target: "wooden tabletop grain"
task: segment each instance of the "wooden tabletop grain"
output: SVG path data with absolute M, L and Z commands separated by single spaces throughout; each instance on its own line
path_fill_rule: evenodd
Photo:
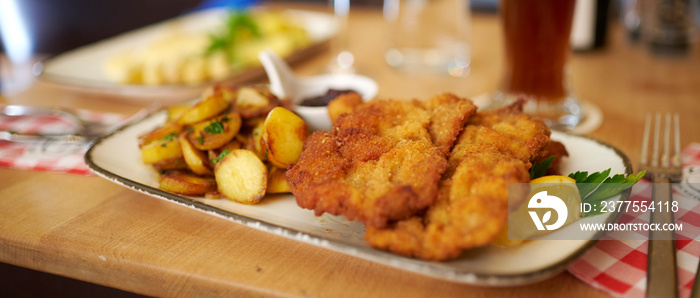
M 139 193 L 98 177 L 56 173 L 35 172 L 1 168 L 0 173 L 0 258 L 2 262 L 152 296 L 269 296 L 362 297 L 534 296 L 607 296 L 565 272 L 545 281 L 525 286 L 494 288 L 473 286 L 435 279 L 378 264 L 263 232 Z M 638 160 L 644 117 L 647 112 L 678 112 L 683 126 L 682 145 L 700 141 L 700 47 L 696 47 L 688 56 L 670 58 L 651 55 L 642 44 L 629 43 L 619 25 L 613 22 L 606 47 L 595 51 L 572 54 L 570 66 L 572 84 L 580 98 L 599 107 L 603 114 L 603 126 L 588 135 L 618 147 L 634 161 Z M 418 75 L 402 73 L 386 65 L 383 60 L 386 32 L 380 9 L 352 9 L 349 24 L 350 50 L 356 54 L 358 72 L 378 80 L 380 98 L 425 98 L 443 92 L 452 92 L 461 96 L 472 97 L 494 90 L 498 85 L 502 69 L 500 26 L 496 15 L 473 14 L 473 52 L 471 73 L 466 79 L 426 74 Z M 145 100 L 125 100 L 113 95 L 97 95 L 63 88 L 39 81 L 24 91 L 2 97 L 0 103 L 63 106 L 131 115 L 149 103 Z M 323 52 L 294 65 L 298 74 L 315 74 L 323 72 L 330 56 Z M 320 11 L 326 7 L 301 7 Z

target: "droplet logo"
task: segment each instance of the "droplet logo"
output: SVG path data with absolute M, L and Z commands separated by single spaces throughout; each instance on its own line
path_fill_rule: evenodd
M 547 191 L 542 191 L 537 193 L 528 201 L 528 209 L 540 209 L 544 208 L 553 209 L 557 214 L 557 219 L 555 223 L 548 225 L 544 225 L 552 219 L 552 210 L 548 210 L 543 216 L 541 220 L 536 212 L 537 211 L 528 211 L 532 219 L 538 230 L 555 230 L 563 226 L 566 221 L 568 214 L 568 210 L 566 204 L 559 197 L 547 195 Z

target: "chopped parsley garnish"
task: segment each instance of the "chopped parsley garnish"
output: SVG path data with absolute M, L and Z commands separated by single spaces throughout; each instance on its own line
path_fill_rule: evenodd
M 161 147 L 165 148 L 169 142 L 173 141 L 176 137 L 176 135 L 175 133 L 171 133 L 163 137 L 163 141 L 165 141 L 160 144 Z
M 163 141 L 164 140 L 167 142 L 173 141 L 176 137 L 176 133 L 171 133 L 163 137 Z
M 229 149 L 226 149 L 220 153 L 214 161 L 213 159 L 213 163 L 217 163 L 227 155 L 231 152 L 230 151 Z
M 204 128 L 204 131 L 210 135 L 212 135 L 222 133 L 225 131 L 223 122 L 228 121 L 228 118 L 224 118 L 222 119 L 218 119 L 213 122 Z

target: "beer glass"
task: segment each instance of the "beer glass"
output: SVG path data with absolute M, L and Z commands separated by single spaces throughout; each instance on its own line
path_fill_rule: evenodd
M 525 98 L 525 112 L 542 118 L 550 127 L 565 130 L 571 129 L 581 122 L 583 113 L 578 101 L 568 85 L 567 76 L 567 59 L 570 53 L 570 35 L 575 4 L 575 0 L 501 0 L 500 7 L 504 35 L 505 51 L 505 67 L 502 85 L 492 98 L 492 108 L 504 106 L 519 98 Z

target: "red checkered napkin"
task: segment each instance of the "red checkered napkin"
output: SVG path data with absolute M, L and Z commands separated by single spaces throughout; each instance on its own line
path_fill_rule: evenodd
M 580 279 L 596 288 L 615 296 L 630 297 L 645 297 L 646 291 L 647 242 L 648 234 L 641 231 L 616 231 L 608 233 L 593 247 L 580 258 L 569 266 L 568 271 Z M 700 255 L 700 204 L 700 191 L 682 184 L 673 189 L 673 199 L 679 203 L 679 211 L 675 213 L 675 222 L 683 225 L 683 231 L 676 231 L 676 241 L 679 287 L 680 297 L 689 297 L 691 292 Z M 685 148 L 683 155 L 684 166 L 683 181 L 700 185 L 700 144 L 694 143 Z M 632 189 L 631 201 L 643 201 L 648 206 L 651 196 L 651 182 L 641 181 Z M 624 212 L 617 223 L 649 223 L 649 213 Z
M 88 175 L 92 173 L 85 164 L 83 158 L 88 144 L 79 142 L 67 143 L 69 142 L 47 141 L 28 143 L 11 142 L 0 140 L 0 166 L 25 170 L 60 172 Z M 54 116 L 22 116 L 16 117 L 0 116 L 0 131 L 12 131 L 25 134 L 65 134 L 75 132 L 75 127 L 71 123 L 62 118 Z M 109 113 L 100 113 L 80 110 L 76 113 L 81 118 L 89 121 L 102 123 L 107 125 L 119 123 L 125 119 L 124 115 Z

